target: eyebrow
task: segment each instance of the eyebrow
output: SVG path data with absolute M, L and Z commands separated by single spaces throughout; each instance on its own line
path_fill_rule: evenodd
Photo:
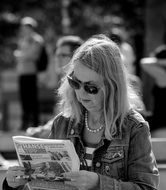
M 99 84 L 93 81 L 90 81 L 84 82 L 80 80 L 75 76 L 73 74 L 73 78 L 79 82 L 82 83 L 87 84 L 91 84 L 99 86 L 97 85 Z

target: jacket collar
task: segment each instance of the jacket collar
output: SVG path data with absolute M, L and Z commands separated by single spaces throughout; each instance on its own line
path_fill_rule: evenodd
M 72 118 L 69 122 L 67 134 L 67 138 L 78 137 L 80 137 L 83 129 L 84 127 L 84 117 L 85 116 L 81 117 L 81 121 L 77 124 L 75 124 L 75 120 L 73 119 Z
M 84 115 L 83 117 L 82 115 L 81 120 L 78 124 L 75 124 L 75 120 L 73 119 L 72 118 L 69 122 L 67 134 L 67 138 L 80 137 L 81 137 L 82 131 L 84 127 L 85 119 Z M 117 129 L 115 134 L 112 135 L 112 140 L 115 139 L 122 139 L 122 126 L 118 125 L 117 124 Z M 123 126 L 126 122 L 126 118 L 124 118 L 124 121 Z M 102 138 L 103 139 L 105 139 L 104 135 Z

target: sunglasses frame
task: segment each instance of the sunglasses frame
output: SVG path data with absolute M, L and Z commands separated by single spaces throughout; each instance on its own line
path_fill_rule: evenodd
M 87 84 L 87 82 L 82 82 L 77 79 L 75 79 L 70 75 L 67 76 L 67 77 L 69 85 L 73 88 L 73 89 L 78 90 L 82 87 L 83 87 L 85 91 L 89 94 L 95 95 L 98 94 L 98 93 L 100 89 L 97 85 L 93 84 Z M 72 82 L 73 82 L 77 83 L 79 87 L 78 88 L 71 83 Z M 89 89 L 91 88 L 96 88 L 96 92 L 95 90 L 94 92 Z

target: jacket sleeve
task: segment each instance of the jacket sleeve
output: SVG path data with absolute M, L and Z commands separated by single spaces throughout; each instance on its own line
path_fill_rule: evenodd
M 54 120 L 51 128 L 51 132 L 49 136 L 49 138 L 56 139 L 66 139 L 67 132 L 69 123 L 69 118 L 65 118 L 60 114 L 56 116 Z
M 99 190 L 117 190 L 121 189 L 126 190 L 156 190 L 158 189 L 159 181 L 159 173 L 157 167 L 156 161 L 153 153 L 150 138 L 150 134 L 148 125 L 145 123 L 140 123 L 131 133 L 131 137 L 130 139 L 128 155 L 127 168 L 127 174 L 126 179 L 125 181 L 119 180 L 118 180 L 105 176 L 99 174 L 100 184 Z

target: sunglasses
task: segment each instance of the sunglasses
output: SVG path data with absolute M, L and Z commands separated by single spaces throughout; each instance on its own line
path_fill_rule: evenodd
M 68 77 L 67 75 L 67 77 L 69 84 L 73 89 L 78 90 L 82 87 L 83 87 L 85 91 L 89 94 L 94 94 L 94 95 L 98 93 L 99 91 L 99 87 L 97 87 L 97 85 L 92 84 L 88 84 L 88 82 L 84 82 L 86 83 L 80 81 L 77 79 L 69 75 Z

